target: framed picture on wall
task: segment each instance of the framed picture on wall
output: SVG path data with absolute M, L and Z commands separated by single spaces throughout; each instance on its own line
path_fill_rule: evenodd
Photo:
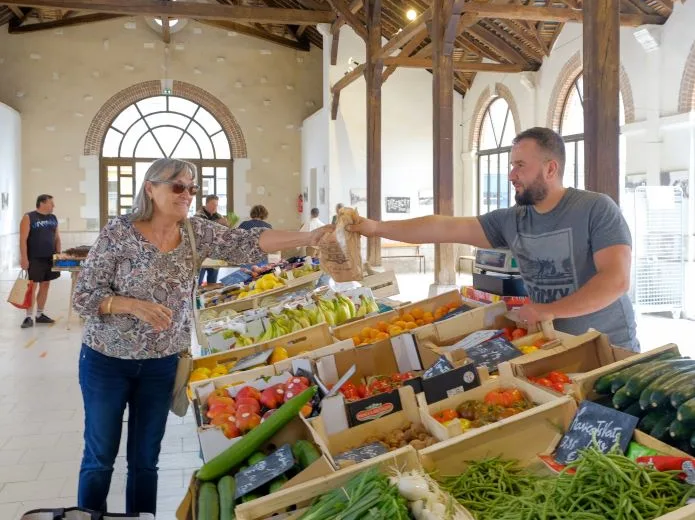
M 625 186 L 626 190 L 634 190 L 638 187 L 647 185 L 647 173 L 637 173 L 635 174 L 630 174 L 626 175 Z
M 681 171 L 661 172 L 660 184 L 663 186 L 677 186 L 681 188 L 684 198 L 689 198 L 689 172 L 686 170 L 679 170 Z
M 385 197 L 386 205 L 386 213 L 395 213 L 406 214 L 410 213 L 410 197 Z
M 366 189 L 358 188 L 352 188 L 349 192 L 350 199 L 349 206 L 356 209 L 360 215 L 366 215 L 367 209 L 367 196 Z
M 418 191 L 418 201 L 420 206 L 433 206 L 433 189 L 422 189 Z

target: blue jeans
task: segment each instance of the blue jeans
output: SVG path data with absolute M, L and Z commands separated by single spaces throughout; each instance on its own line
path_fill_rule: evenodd
M 205 268 L 200 270 L 198 285 L 202 285 L 206 272 L 207 274 L 207 283 L 212 284 L 217 282 L 218 275 L 219 273 L 219 269 L 213 268 Z
M 119 449 L 124 411 L 127 403 L 129 409 L 127 443 L 127 456 L 128 468 L 126 494 L 126 514 L 156 513 L 157 493 L 157 463 L 171 401 L 171 396 L 177 370 L 178 356 L 174 355 L 159 359 L 129 360 L 106 356 L 82 344 L 79 362 L 79 380 L 83 397 L 85 413 L 85 447 L 80 470 L 78 493 L 78 506 L 85 508 L 105 512 L 114 464 Z

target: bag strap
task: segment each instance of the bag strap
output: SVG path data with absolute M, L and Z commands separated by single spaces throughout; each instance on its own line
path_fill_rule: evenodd
M 185 219 L 185 226 L 188 233 L 190 245 L 192 250 L 193 260 L 193 264 L 194 278 L 198 279 L 197 278 L 197 273 L 200 269 L 201 264 L 199 258 L 196 245 L 195 235 L 191 224 L 190 219 Z
M 191 303 L 193 322 L 194 320 L 193 326 L 195 329 L 198 342 L 202 347 L 208 344 L 204 342 L 204 335 L 201 330 L 198 310 L 196 306 L 196 293 L 198 274 L 202 264 L 201 264 L 197 250 L 195 236 L 190 219 L 187 218 L 184 224 L 188 233 L 190 245 L 192 249 L 193 263 L 193 289 L 191 297 Z M 180 354 L 190 356 L 191 354 L 190 348 Z

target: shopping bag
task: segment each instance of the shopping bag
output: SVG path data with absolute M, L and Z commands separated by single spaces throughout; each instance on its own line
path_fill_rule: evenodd
M 24 514 L 20 520 L 114 520 L 118 519 L 123 520 L 154 520 L 154 515 L 150 513 L 131 514 L 131 515 L 122 514 L 102 513 L 81 508 L 75 507 L 71 508 L 39 509 L 32 510 Z
M 30 309 L 33 304 L 34 282 L 28 279 L 28 271 L 22 270 L 14 283 L 7 300 L 11 304 L 20 309 Z
M 183 418 L 187 413 L 189 405 L 189 398 L 187 392 L 187 386 L 191 374 L 193 362 L 189 352 L 181 352 L 179 356 L 176 376 L 172 394 L 172 400 L 170 410 L 176 415 Z

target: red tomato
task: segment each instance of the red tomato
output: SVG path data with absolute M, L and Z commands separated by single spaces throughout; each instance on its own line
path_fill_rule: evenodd
M 503 336 L 504 334 L 505 338 L 511 341 L 513 332 L 515 329 L 515 327 L 509 326 L 510 327 L 505 327 L 503 331 Z
M 514 329 L 511 335 L 512 339 L 514 340 L 518 339 L 527 335 L 527 333 L 526 329 L 519 328 L 515 328 L 517 329 Z
M 547 376 L 547 378 L 551 380 L 554 383 L 568 383 L 570 382 L 570 378 L 565 374 L 559 371 L 551 371 Z
M 560 382 L 556 382 L 552 383 L 552 388 L 558 392 L 563 393 L 564 393 L 564 384 Z
M 371 395 L 367 385 L 363 384 L 360 384 L 357 388 L 357 392 L 360 398 L 363 398 L 368 397 Z
M 503 405 L 504 398 L 503 396 L 503 392 L 499 390 L 492 390 L 485 395 L 484 400 L 485 404 L 498 405 Z
M 438 422 L 443 423 L 447 422 L 454 419 L 458 418 L 458 415 L 456 411 L 452 409 L 445 409 L 440 412 L 433 415 L 433 416 Z
M 550 379 L 543 377 L 537 379 L 536 383 L 542 386 L 551 387 L 552 387 L 552 382 Z
M 508 393 L 512 400 L 512 404 L 524 401 L 524 397 L 520 390 L 519 390 L 515 388 L 508 391 Z

